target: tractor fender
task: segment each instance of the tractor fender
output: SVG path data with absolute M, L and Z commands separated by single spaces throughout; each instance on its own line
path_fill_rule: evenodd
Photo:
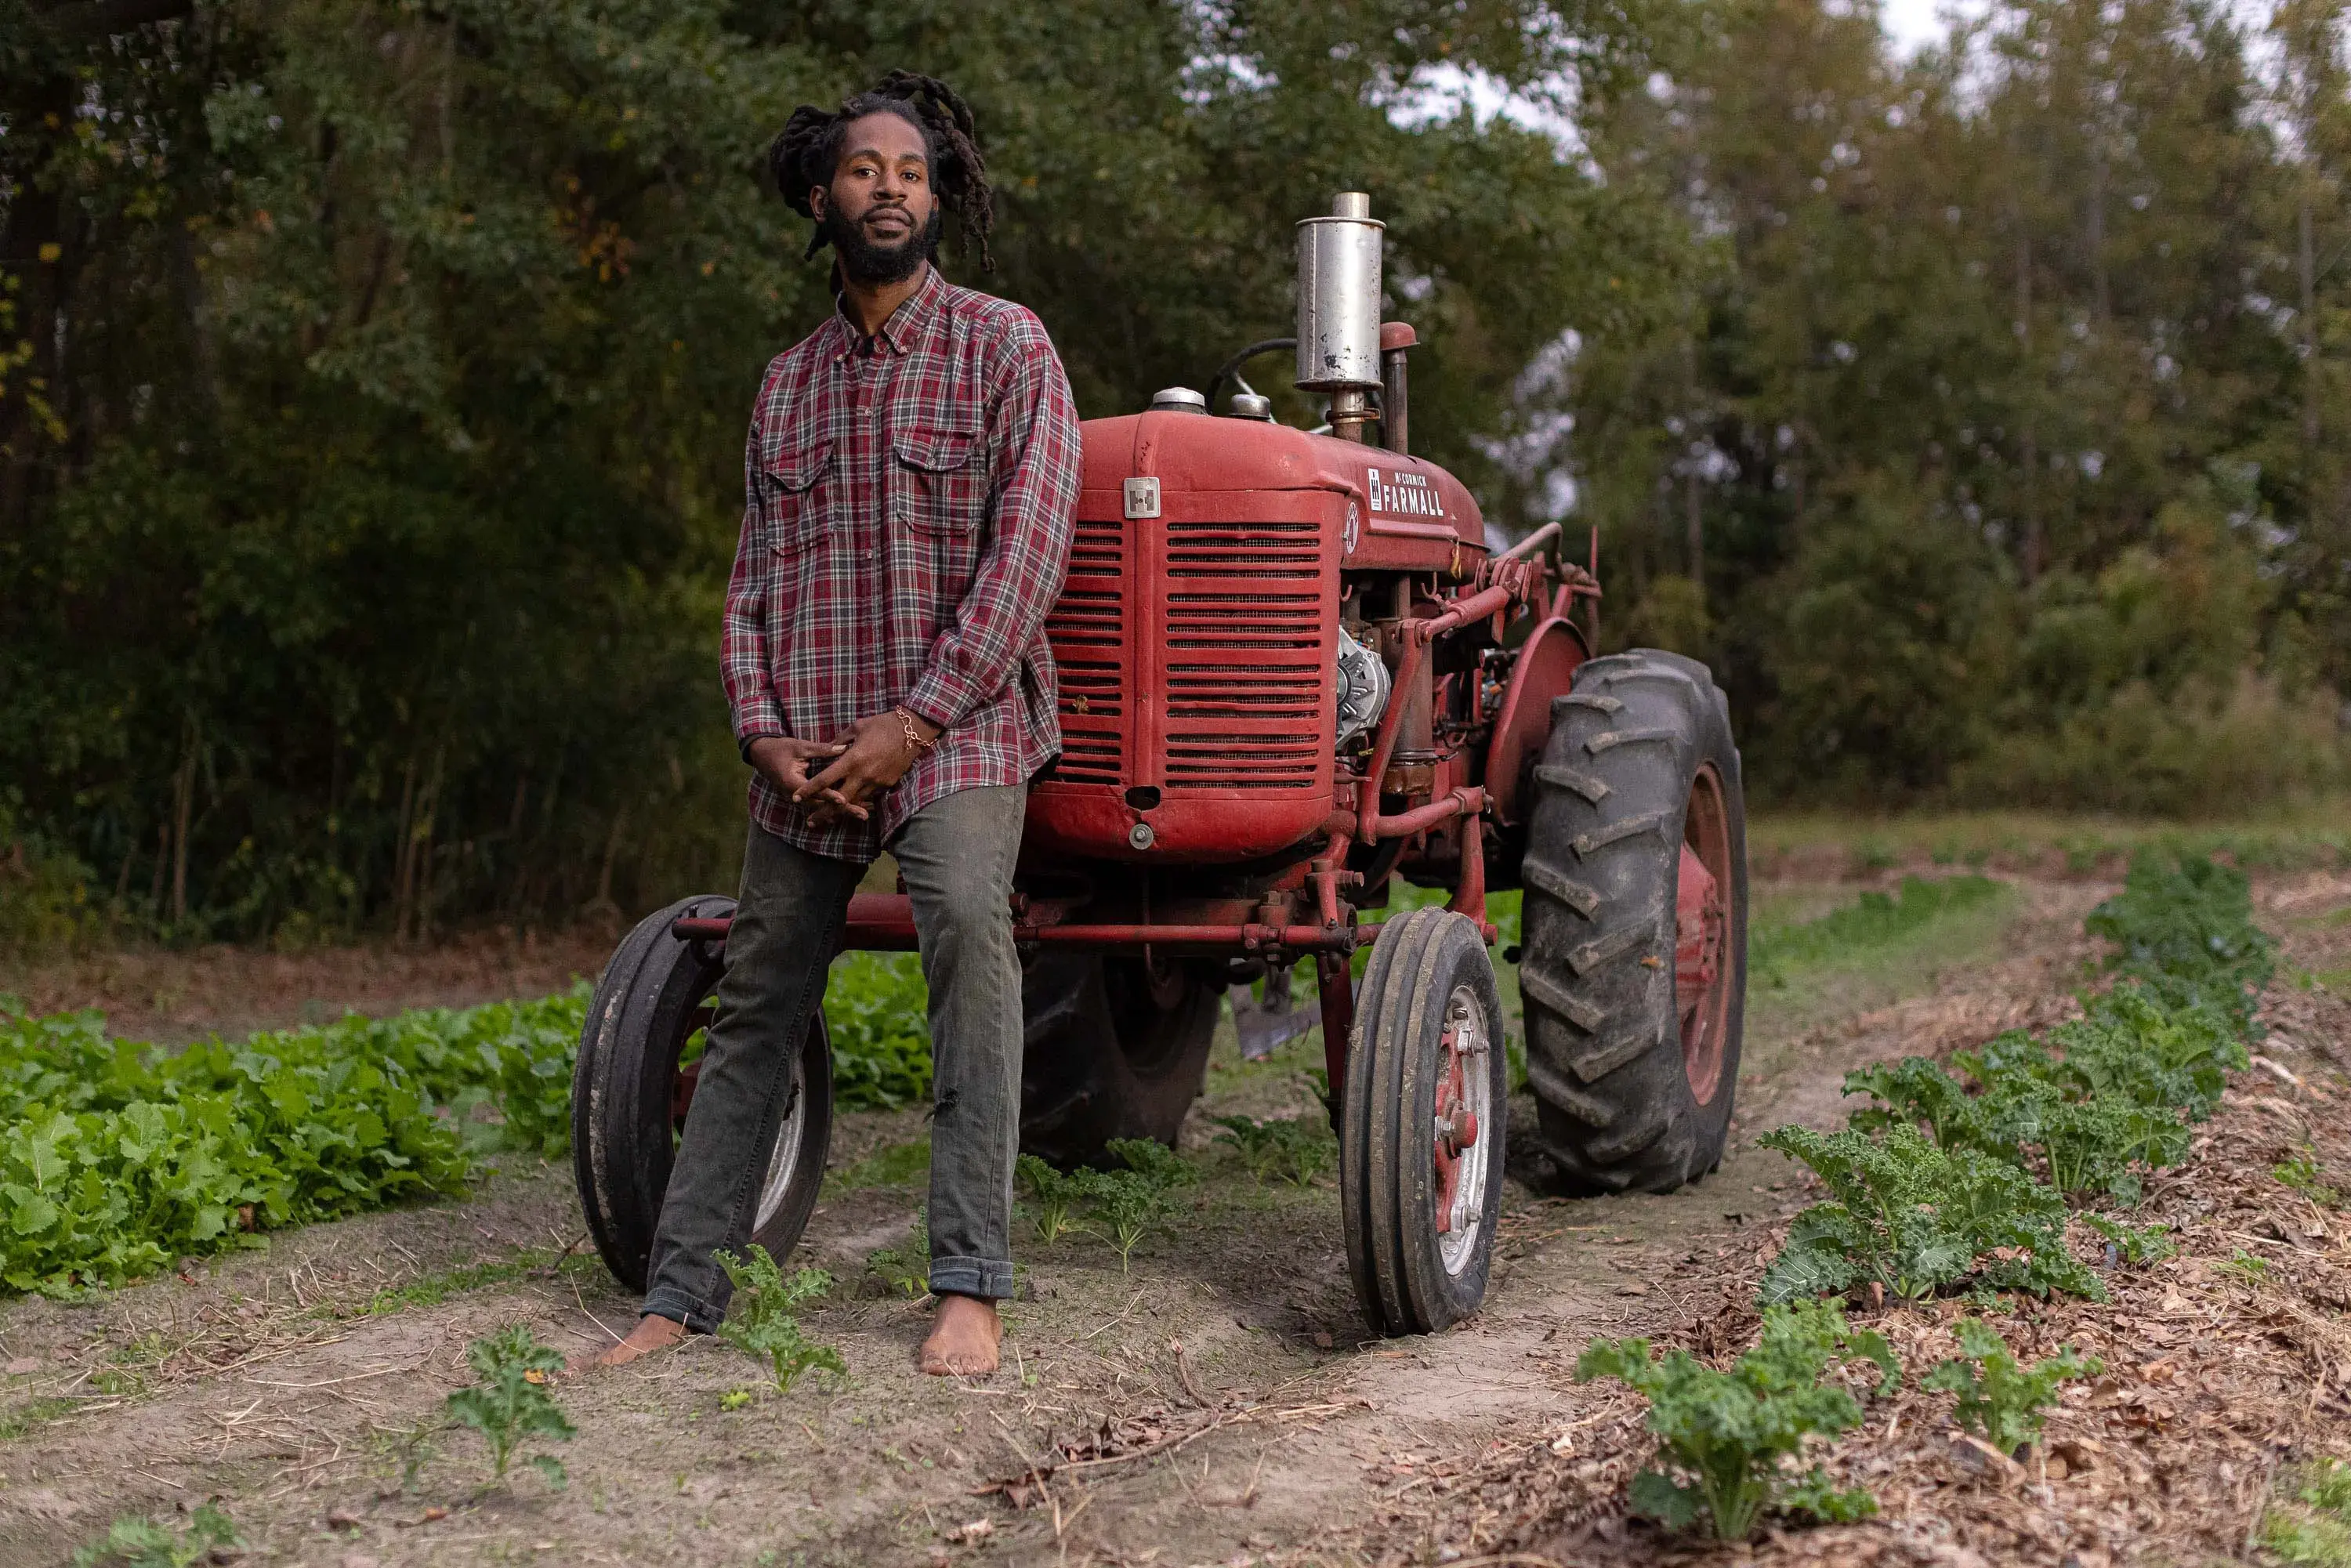
M 1522 824 L 1531 807 L 1524 789 L 1529 764 L 1541 756 L 1551 728 L 1552 700 L 1570 693 L 1576 670 L 1591 654 L 1583 629 L 1563 617 L 1550 617 L 1539 622 L 1520 647 L 1490 737 L 1484 768 L 1484 788 L 1497 821 L 1506 828 Z

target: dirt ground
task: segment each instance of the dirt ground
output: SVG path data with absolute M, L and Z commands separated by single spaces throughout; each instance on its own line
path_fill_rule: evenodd
M 1719 1173 L 1680 1194 L 1570 1203 L 1508 1187 L 1494 1283 L 1480 1316 L 1440 1336 L 1367 1343 L 1348 1289 L 1332 1185 L 1258 1184 L 1211 1136 L 1208 1114 L 1305 1110 L 1316 1038 L 1248 1065 L 1223 1040 L 1183 1145 L 1207 1172 L 1192 1213 L 1121 1263 L 1094 1238 L 1026 1244 L 1001 1374 L 977 1383 L 922 1379 L 911 1365 L 927 1315 L 866 1268 L 871 1254 L 905 1242 L 921 1195 L 920 1115 L 850 1114 L 835 1133 L 834 1179 L 805 1246 L 842 1284 L 804 1321 L 849 1368 L 775 1396 L 740 1354 L 713 1342 L 559 1388 L 579 1437 L 556 1447 L 570 1476 L 561 1491 L 529 1471 L 493 1488 L 475 1437 L 433 1430 L 472 1337 L 517 1321 L 570 1353 L 625 1331 L 633 1309 L 584 1249 L 569 1167 L 507 1170 L 466 1200 L 281 1234 L 268 1247 L 78 1305 L 27 1300 L 0 1309 L 0 1563 L 58 1563 L 122 1514 L 164 1517 L 215 1499 L 243 1532 L 247 1561 L 363 1567 L 396 1563 L 1309 1563 L 1583 1561 L 1595 1552 L 1655 1556 L 1656 1539 L 1621 1521 L 1621 1479 L 1646 1450 L 1625 1396 L 1571 1381 L 1574 1354 L 1593 1334 L 1734 1335 L 1775 1226 L 1807 1200 L 1789 1165 L 1750 1140 L 1781 1122 L 1839 1123 L 1841 1074 L 1865 1060 L 1947 1049 L 2062 1016 L 2094 953 L 2079 921 L 2109 887 L 2095 881 L 2022 879 L 2008 904 L 1948 919 L 1908 947 L 1753 993 L 1731 1153 Z M 375 1008 L 559 984 L 569 955 L 506 951 L 401 977 L 289 966 L 272 996 Z M 2273 926 L 2351 905 L 2351 877 L 2304 872 L 2259 884 Z M 2313 1086 L 2330 1050 L 2351 1061 L 2351 1018 L 2319 1005 L 2294 1016 L 2293 1072 Z M 1878 1534 L 1958 1564 L 1973 1550 L 1889 1505 L 1889 1522 L 1833 1536 L 1867 1562 Z M 191 1030 L 259 1016 L 253 996 L 190 984 L 155 1016 Z M 1760 891 L 1793 906 L 1853 891 L 1781 881 Z M 80 1001 L 64 978 L 43 1005 Z M 2310 926 L 2323 947 L 2343 925 Z

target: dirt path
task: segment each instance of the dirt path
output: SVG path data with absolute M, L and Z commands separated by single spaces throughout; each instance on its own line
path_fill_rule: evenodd
M 1209 1142 L 1206 1113 L 1302 1107 L 1311 1038 L 1267 1064 L 1240 1064 L 1225 1044 L 1185 1144 L 1208 1172 L 1193 1213 L 1121 1269 L 1114 1250 L 1083 1236 L 1024 1250 L 1024 1298 L 1009 1306 L 1006 1372 L 977 1386 L 918 1378 L 909 1362 L 926 1319 L 865 1270 L 870 1252 L 904 1240 L 920 1196 L 919 1116 L 852 1115 L 837 1137 L 833 1168 L 851 1176 L 817 1211 L 808 1249 L 845 1281 L 808 1325 L 846 1359 L 845 1378 L 735 1401 L 758 1383 L 751 1363 L 715 1343 L 563 1388 L 579 1438 L 559 1448 L 570 1485 L 555 1492 L 533 1473 L 486 1490 L 477 1438 L 430 1431 L 472 1336 L 518 1321 L 569 1351 L 627 1325 L 632 1308 L 590 1258 L 556 1258 L 580 1230 L 568 1169 L 531 1168 L 496 1177 L 475 1199 L 280 1235 L 270 1248 L 75 1306 L 29 1300 L 0 1310 L 0 1560 L 59 1562 L 116 1518 L 221 1500 L 256 1561 L 329 1564 L 492 1563 L 1350 1562 L 1362 1555 L 1364 1524 L 1410 1532 L 1432 1459 L 1550 1431 L 1570 1454 L 1598 1396 L 1569 1381 L 1573 1354 L 1592 1333 L 1641 1332 L 1712 1310 L 1725 1273 L 1796 1200 L 1782 1161 L 1746 1139 L 1779 1121 L 1834 1121 L 1839 1076 L 1855 1062 L 1978 1038 L 2051 1014 L 2081 971 L 2080 918 L 2103 888 L 2033 883 L 2006 907 L 1932 927 L 1922 945 L 1754 995 L 1732 1155 L 1716 1176 L 1681 1194 L 1568 1203 L 1509 1187 L 1496 1281 L 1480 1317 L 1442 1336 L 1361 1343 L 1331 1188 L 1258 1184 Z

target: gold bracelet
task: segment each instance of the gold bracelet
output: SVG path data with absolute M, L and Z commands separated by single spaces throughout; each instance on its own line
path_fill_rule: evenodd
M 937 737 L 925 738 L 920 732 L 915 716 L 904 706 L 897 706 L 892 711 L 900 720 L 903 735 L 910 749 L 918 754 L 935 747 Z

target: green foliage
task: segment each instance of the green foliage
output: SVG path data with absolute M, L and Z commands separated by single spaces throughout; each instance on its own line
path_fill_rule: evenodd
M 930 1093 L 932 1067 L 927 1012 L 927 989 L 915 955 L 852 952 L 836 959 L 829 973 L 823 1006 L 834 1059 L 835 1106 L 852 1109 L 894 1109 L 924 1101 Z
M 926 1216 L 918 1212 L 914 1218 L 911 1235 L 904 1246 L 887 1246 L 874 1249 L 867 1257 L 867 1270 L 878 1278 L 886 1291 L 915 1301 L 928 1294 L 929 1243 Z
M 767 1360 L 778 1392 L 786 1394 L 798 1375 L 814 1367 L 840 1375 L 846 1370 L 837 1351 L 805 1337 L 795 1312 L 805 1302 L 821 1296 L 832 1287 L 833 1277 L 819 1268 L 801 1268 L 787 1280 L 765 1248 L 753 1242 L 743 1259 L 723 1249 L 715 1255 L 735 1288 L 719 1336 L 755 1359 Z
M 1760 1342 L 1725 1371 L 1709 1369 L 1685 1350 L 1656 1356 L 1646 1339 L 1593 1340 L 1577 1360 L 1576 1378 L 1615 1377 L 1649 1399 L 1648 1428 L 1658 1437 L 1672 1473 L 1645 1470 L 1631 1485 L 1634 1508 L 1676 1529 L 1708 1516 L 1718 1540 L 1744 1541 L 1771 1508 L 1834 1521 L 1865 1517 L 1876 1509 L 1866 1492 L 1834 1490 L 1820 1469 L 1794 1472 L 1807 1438 L 1836 1437 L 1860 1423 L 1862 1408 L 1847 1388 L 1823 1379 L 1832 1363 L 1870 1362 L 1882 1374 L 1876 1391 L 1887 1393 L 1898 1380 L 1898 1366 L 1882 1336 L 1849 1328 L 1835 1304 L 1809 1302 L 1767 1308 Z
M 72 1560 L 75 1568 L 184 1568 L 209 1558 L 215 1548 L 231 1548 L 242 1544 L 232 1521 L 225 1511 L 209 1503 L 197 1505 L 185 1530 L 173 1530 L 143 1518 L 127 1517 L 114 1520 L 103 1539 L 78 1549 Z
M 2104 1366 L 2096 1358 L 2083 1359 L 2069 1348 L 2026 1369 L 2020 1365 L 1997 1331 L 1980 1320 L 1962 1317 L 1953 1327 L 1962 1355 L 1938 1363 L 1923 1380 L 1923 1386 L 1957 1395 L 1956 1417 L 1962 1427 L 1978 1435 L 1999 1451 L 2014 1457 L 2041 1433 L 2044 1411 L 2055 1402 L 2057 1386 L 2066 1380 L 2096 1375 Z
M 2324 1172 L 2314 1160 L 2306 1156 L 2299 1156 L 2273 1166 L 2273 1174 L 2281 1184 L 2304 1194 L 2323 1207 L 2335 1208 L 2343 1207 L 2344 1199 L 2340 1190 L 2324 1181 Z
M 1943 1149 L 1904 1124 L 1876 1139 L 1851 1129 L 1831 1135 L 1795 1126 L 1776 1129 L 1758 1141 L 1809 1166 L 1834 1196 L 1796 1217 L 1782 1251 L 1764 1272 L 1761 1300 L 1783 1302 L 1875 1281 L 1896 1296 L 1916 1300 L 1966 1282 L 2045 1296 L 2054 1289 L 2103 1301 L 2105 1289 L 2064 1245 L 2065 1206 L 2058 1194 L 2035 1183 L 2014 1165 L 1970 1148 Z
M 2243 873 L 2205 857 L 2168 858 L 2148 852 L 2134 858 L 2123 892 L 2099 905 L 2085 921 L 2085 929 L 2118 946 L 2111 965 L 2120 975 L 2141 979 L 2167 1002 L 2217 1003 L 2226 1007 L 2241 1030 L 2275 968 L 2275 942 L 2252 924 L 2249 884 Z
M 2105 1239 L 2115 1258 L 2122 1263 L 2137 1266 L 2158 1262 L 2174 1255 L 2178 1249 L 2168 1234 L 2168 1227 L 2160 1223 L 2140 1228 L 2094 1214 L 2083 1215 L 2085 1223 Z
M 1123 1272 L 1130 1269 L 1132 1253 L 1144 1238 L 1165 1221 L 1173 1207 L 1175 1191 L 1199 1179 L 1196 1168 L 1164 1145 L 1148 1139 L 1111 1139 L 1106 1152 L 1123 1163 L 1123 1169 L 1081 1169 L 1073 1175 L 1087 1203 L 1091 1218 L 1103 1228 L 1121 1257 Z
M 2264 1512 L 2258 1531 L 2259 1544 L 2292 1568 L 2351 1568 L 2351 1465 L 2331 1456 L 2294 1469 L 2282 1479 L 2277 1496 Z
M 1040 1239 L 1050 1245 L 1076 1226 L 1076 1210 L 1084 1198 L 1084 1186 L 1076 1176 L 1058 1170 L 1038 1155 L 1024 1153 L 1017 1157 L 1017 1175 L 1033 1204 L 1033 1219 Z
M 467 1362 L 482 1381 L 447 1395 L 444 1406 L 451 1421 L 478 1430 L 489 1448 L 494 1479 L 503 1480 L 515 1450 L 530 1439 L 570 1440 L 576 1430 L 548 1391 L 549 1382 L 563 1369 L 563 1358 L 555 1349 L 539 1343 L 526 1325 L 516 1324 L 468 1343 Z M 537 1455 L 528 1461 L 554 1486 L 563 1486 L 567 1479 L 563 1465 L 549 1455 Z
M 1297 1186 L 1308 1186 L 1335 1161 L 1336 1148 L 1326 1117 L 1313 1114 L 1260 1122 L 1242 1114 L 1211 1118 L 1221 1130 L 1215 1138 L 1234 1147 L 1259 1183 L 1278 1173 Z

